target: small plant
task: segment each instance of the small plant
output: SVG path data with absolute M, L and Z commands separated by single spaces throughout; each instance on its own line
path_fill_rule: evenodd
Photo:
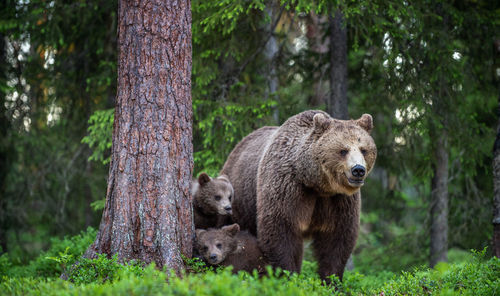
M 60 265 L 62 271 L 65 273 L 67 272 L 68 263 L 72 262 L 73 256 L 73 254 L 69 254 L 69 251 L 70 247 L 66 247 L 65 251 L 63 252 L 59 252 L 59 256 L 55 257 L 49 256 L 45 257 L 46 259 L 55 261 L 56 262 Z
M 135 274 L 137 277 L 143 274 L 143 265 L 141 262 L 133 260 L 125 263 L 120 263 L 116 253 L 112 258 L 108 258 L 105 254 L 99 254 L 97 259 L 93 259 L 81 258 L 79 262 L 69 270 L 67 276 L 68 280 L 76 284 L 85 284 L 96 283 L 101 284 L 107 282 L 112 282 L 119 278 L 119 273 L 126 270 L 129 273 Z
M 7 275 L 12 265 L 12 264 L 9 257 L 7 253 L 5 253 L 0 256 L 0 277 Z
M 182 258 L 187 268 L 187 272 L 190 273 L 201 273 L 213 270 L 213 267 L 206 265 L 206 264 L 202 259 L 197 257 L 189 258 L 188 258 L 183 255 L 181 255 Z
M 90 116 L 88 123 L 89 123 L 88 132 L 89 134 L 83 138 L 81 142 L 89 145 L 92 150 L 92 154 L 89 158 L 90 161 L 94 161 L 101 162 L 104 164 L 110 163 L 110 157 L 109 155 L 112 144 L 111 136 L 112 138 L 112 130 L 114 119 L 114 108 L 105 110 L 99 110 Z

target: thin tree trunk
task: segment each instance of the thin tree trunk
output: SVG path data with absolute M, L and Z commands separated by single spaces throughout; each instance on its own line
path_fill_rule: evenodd
M 319 15 L 312 11 L 309 14 L 307 21 L 307 25 L 306 36 L 308 40 L 309 50 L 320 56 L 327 56 L 330 51 L 329 39 L 324 37 L 324 33 L 322 29 L 325 24 L 329 25 L 329 17 L 324 15 Z M 326 103 L 327 99 L 326 98 L 329 94 L 328 90 L 325 87 L 325 83 L 329 78 L 329 73 L 322 65 L 324 60 L 320 58 L 318 63 L 313 66 L 319 70 L 311 74 L 313 74 L 314 79 L 312 87 L 312 93 L 308 100 L 308 106 L 317 107 Z
M 178 271 L 184 267 L 181 255 L 191 257 L 193 229 L 190 184 L 193 166 L 192 151 L 191 61 L 191 24 L 190 1 L 133 1 L 119 0 L 118 39 L 119 55 L 118 80 L 112 151 L 105 208 L 96 241 L 86 252 L 86 257 L 95 258 L 98 253 L 115 254 L 124 259 L 139 259 L 147 263 L 155 261 L 158 267 L 166 266 Z
M 497 111 L 497 115 L 499 119 L 497 127 L 497 133 L 493 149 L 493 180 L 494 186 L 493 209 L 493 255 L 500 259 L 500 89 L 499 87 L 498 107 Z M 495 65 L 499 65 L 500 59 L 500 39 L 496 38 L 493 43 L 494 47 L 494 55 Z M 498 79 L 496 83 L 500 82 Z
M 332 117 L 345 120 L 349 119 L 348 110 L 347 87 L 348 89 L 347 64 L 347 30 L 345 20 L 343 14 L 340 9 L 336 9 L 333 17 L 329 15 L 330 31 L 330 95 L 327 102 L 327 111 Z M 354 269 L 354 262 L 351 254 L 348 260 L 346 267 L 349 271 Z
M 330 95 L 327 102 L 327 111 L 332 117 L 345 120 L 349 119 L 348 110 L 347 87 L 348 80 L 347 73 L 347 30 L 345 20 L 343 14 L 340 9 L 336 9 L 333 16 L 329 15 L 330 31 Z M 349 270 L 354 269 L 354 262 L 351 254 L 348 260 L 346 267 Z
M 433 152 L 435 162 L 433 166 L 434 175 L 432 179 L 431 190 L 431 207 L 430 211 L 431 215 L 430 259 L 430 266 L 433 267 L 439 262 L 443 261 L 447 262 L 448 236 L 448 162 L 447 139 L 447 135 L 445 130 L 441 130 L 440 133 L 435 135 L 434 140 L 436 145 Z
M 275 7 L 274 8 L 275 2 L 270 0 L 267 5 L 265 10 L 266 14 L 270 17 L 270 22 L 268 26 L 268 30 L 271 35 L 268 42 L 266 43 L 264 51 L 264 55 L 268 63 L 267 75 L 269 84 L 268 93 L 269 96 L 277 101 L 279 100 L 277 93 L 279 83 L 277 75 L 276 64 L 276 60 L 279 49 L 277 39 L 273 32 L 270 31 L 274 29 L 272 25 L 276 22 Z M 280 125 L 279 118 L 279 110 L 276 105 L 273 109 L 273 118 L 276 125 Z
M 327 112 L 335 118 L 340 119 L 349 119 L 348 110 L 347 87 L 348 80 L 347 79 L 347 30 L 344 19 L 343 13 L 337 9 L 335 13 L 334 17 L 330 16 L 330 80 L 330 94 L 327 105 Z
M 84 186 L 85 209 L 85 228 L 86 228 L 92 225 L 92 218 L 93 210 L 91 206 L 92 201 L 93 203 L 92 196 L 92 191 L 90 186 L 90 182 L 86 182 Z M 90 177 L 92 173 L 92 162 L 88 160 L 85 169 L 85 176 Z M 89 155 L 90 157 L 90 152 L 88 155 L 87 153 L 87 160 Z
M 6 178 L 11 165 L 9 160 L 11 156 L 9 152 L 11 145 L 11 141 L 8 140 L 0 145 L 0 196 L 3 196 L 0 200 L 0 254 L 7 251 L 7 239 L 8 219 L 6 191 Z M 6 115 L 5 102 L 6 94 L 0 87 L 0 139 L 7 139 L 9 130 L 11 129 L 9 120 Z M 6 54 L 6 44 L 4 35 L 0 33 L 0 85 L 6 83 L 6 67 L 7 63 Z M 3 3 L 0 7 L 4 8 Z
M 494 187 L 493 210 L 493 255 L 500 259 L 500 94 L 498 99 L 499 103 L 497 113 L 499 120 L 497 127 L 497 132 L 493 150 L 493 169 Z M 499 44 L 500 47 L 500 41 Z

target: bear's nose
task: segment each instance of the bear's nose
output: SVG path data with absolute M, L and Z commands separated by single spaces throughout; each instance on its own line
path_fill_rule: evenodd
M 230 212 L 232 209 L 232 207 L 230 206 L 226 206 L 224 209 L 228 212 Z
M 211 254 L 209 258 L 211 261 L 215 261 L 217 259 L 217 255 L 215 254 Z
M 355 177 L 363 177 L 365 175 L 366 171 L 364 167 L 360 165 L 355 165 L 351 170 L 352 175 Z

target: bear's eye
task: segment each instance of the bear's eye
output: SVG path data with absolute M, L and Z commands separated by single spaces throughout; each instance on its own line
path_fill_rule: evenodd
M 232 198 L 232 195 L 230 195 L 228 199 L 229 199 L 230 202 Z
M 366 155 L 367 151 L 366 149 L 360 149 L 362 154 L 365 155 Z
M 222 247 L 221 243 L 217 243 L 219 244 L 216 244 L 216 247 L 219 249 L 223 248 Z
M 221 196 L 217 195 L 216 194 L 215 199 L 216 201 L 220 201 L 221 200 Z
M 203 247 L 203 252 L 204 252 L 208 251 L 208 247 L 206 246 Z
M 342 156 L 346 156 L 348 154 L 348 150 L 344 149 L 343 148 L 340 152 L 341 157 Z

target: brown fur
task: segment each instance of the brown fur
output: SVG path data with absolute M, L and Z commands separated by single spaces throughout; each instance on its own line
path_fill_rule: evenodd
M 207 230 L 197 229 L 196 234 L 195 247 L 201 257 L 210 265 L 233 266 L 233 272 L 236 273 L 241 270 L 252 272 L 255 268 L 261 275 L 264 271 L 265 263 L 263 259 L 263 255 L 258 247 L 257 239 L 246 231 L 239 231 L 238 223 L 233 225 L 225 226 L 220 229 L 209 229 Z
M 306 111 L 290 118 L 281 127 L 265 127 L 255 131 L 242 140 L 231 153 L 221 172 L 229 177 L 235 191 L 235 198 L 233 202 L 233 220 L 243 228 L 257 235 L 259 245 L 265 257 L 273 266 L 292 271 L 299 272 L 301 268 L 304 238 L 311 237 L 315 254 L 319 263 L 319 275 L 324 279 L 334 273 L 342 279 L 344 267 L 354 247 L 358 235 L 360 208 L 360 188 L 375 162 L 377 149 L 369 133 L 373 126 L 371 116 L 366 114 L 357 120 L 335 120 L 323 111 Z M 363 177 L 354 177 L 352 170 L 354 164 L 363 165 L 367 171 Z
M 231 205 L 232 197 L 234 194 L 233 188 L 227 177 L 223 175 L 216 178 L 211 178 L 205 173 L 201 173 L 196 181 L 195 179 L 192 184 L 193 206 L 195 228 L 207 229 L 213 227 L 219 227 L 231 223 L 232 206 Z

